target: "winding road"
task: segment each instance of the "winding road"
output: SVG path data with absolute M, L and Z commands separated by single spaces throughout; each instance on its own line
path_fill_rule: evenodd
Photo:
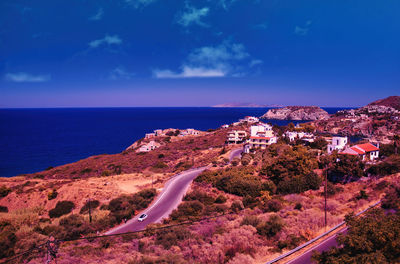
M 192 181 L 206 169 L 211 166 L 205 166 L 198 168 L 188 170 L 174 176 L 166 183 L 162 191 L 151 206 L 133 218 L 129 220 L 124 224 L 114 228 L 106 232 L 105 235 L 118 234 L 128 232 L 144 230 L 148 224 L 155 223 L 159 223 L 163 219 L 169 216 L 172 211 L 178 207 L 184 196 Z M 242 149 L 236 149 L 231 151 L 229 158 L 230 161 L 240 156 Z M 138 222 L 138 216 L 144 213 L 149 216 L 142 222 Z

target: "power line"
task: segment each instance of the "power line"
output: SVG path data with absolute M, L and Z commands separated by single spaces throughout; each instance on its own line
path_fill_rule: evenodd
M 214 216 L 200 218 L 195 220 L 187 221 L 175 224 L 160 227 L 148 228 L 144 229 L 135 231 L 131 231 L 122 233 L 106 235 L 94 236 L 75 238 L 77 239 L 63 239 L 55 240 L 60 243 L 65 242 L 75 241 L 82 240 L 90 240 L 100 238 L 104 238 L 120 236 L 124 235 L 140 233 L 148 231 L 155 231 L 160 230 L 186 225 L 192 225 L 192 224 L 206 220 L 213 219 L 225 216 L 237 214 L 238 213 L 245 209 L 245 208 L 242 209 L 235 213 L 234 212 L 226 213 Z M 2 264 L 9 263 L 9 262 L 29 253 L 44 246 L 47 242 L 44 243 L 39 245 L 34 248 L 18 254 L 18 255 L 14 256 L 11 258 L 1 263 Z

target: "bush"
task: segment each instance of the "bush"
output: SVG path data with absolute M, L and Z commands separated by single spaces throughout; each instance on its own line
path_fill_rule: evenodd
M 301 242 L 305 240 L 304 238 L 300 236 L 296 236 L 291 234 L 285 239 L 287 240 L 280 240 L 278 243 L 278 248 L 281 250 L 285 248 L 290 249 L 292 249 L 298 246 Z
M 230 209 L 231 211 L 236 213 L 244 209 L 243 206 L 242 202 L 240 201 L 234 201 L 231 205 Z
M 204 208 L 204 206 L 201 202 L 197 201 L 186 201 L 188 202 L 181 203 L 176 210 L 173 211 L 170 216 L 172 220 L 180 220 L 195 219 L 201 216 L 203 212 Z
M 8 207 L 4 206 L 0 206 L 0 212 L 4 213 L 8 213 Z
M 168 165 L 163 162 L 159 161 L 152 167 L 158 169 L 162 169 L 168 167 Z
M 336 194 L 344 191 L 344 188 L 340 186 L 334 184 L 328 181 L 327 186 L 327 194 L 329 197 L 334 195 Z M 324 195 L 324 192 L 321 194 Z
M 294 207 L 295 210 L 301 210 L 303 206 L 302 205 L 301 203 L 296 203 L 296 205 Z
M 16 230 L 15 229 L 11 224 L 11 223 L 7 221 L 4 221 L 0 222 L 0 259 L 8 257 L 14 255 L 14 247 L 17 241 L 17 238 L 15 234 Z
M 3 184 L 0 188 L 0 198 L 6 197 L 12 190 L 4 185 Z
M 68 214 L 72 211 L 75 207 L 74 203 L 70 201 L 58 201 L 55 208 L 50 210 L 49 213 L 50 218 L 57 218 L 63 215 Z
M 282 207 L 282 203 L 278 200 L 274 199 L 270 200 L 268 200 L 263 207 L 263 211 L 266 212 L 277 212 L 281 210 L 283 206 Z
M 215 199 L 215 203 L 222 204 L 226 202 L 227 200 L 227 198 L 225 196 L 221 195 L 220 195 Z
M 80 211 L 80 214 L 84 214 L 89 212 L 89 206 L 91 210 L 93 210 L 97 208 L 100 204 L 101 203 L 97 200 L 89 200 L 91 201 L 87 201 L 82 207 Z
M 261 222 L 261 218 L 260 220 L 257 216 L 249 215 L 250 216 L 245 216 L 242 221 L 240 225 L 250 225 L 254 227 L 257 227 Z
M 215 199 L 211 196 L 210 197 L 207 193 L 199 191 L 200 190 L 195 190 L 185 196 L 183 200 L 188 201 L 198 201 L 206 205 L 210 205 L 214 203 Z
M 249 208 L 253 209 L 255 207 L 259 204 L 259 200 L 255 197 L 249 196 L 245 196 L 242 201 L 245 208 Z
M 277 215 L 272 215 L 267 221 L 258 225 L 256 229 L 258 234 L 265 237 L 270 238 L 274 236 L 281 231 L 284 225 L 283 220 Z
M 161 245 L 167 250 L 171 248 L 171 246 L 177 245 L 179 241 L 182 241 L 188 239 L 191 235 L 190 231 L 187 228 L 183 227 L 174 227 L 176 228 L 165 229 L 161 229 L 156 231 L 156 241 L 155 239 L 156 244 Z
M 358 200 L 362 200 L 361 199 L 367 200 L 369 196 L 368 195 L 365 190 L 360 190 L 359 195 L 356 196 L 357 201 Z
M 380 177 L 393 174 L 399 172 L 400 172 L 400 156 L 395 156 L 393 155 L 386 159 L 382 162 L 378 164 L 374 165 L 373 165 L 367 170 L 367 174 L 374 176 L 380 176 Z
M 400 187 L 399 185 L 396 185 L 389 187 L 382 201 L 381 207 L 385 209 L 390 209 L 399 210 L 400 208 Z
M 47 196 L 48 198 L 48 200 L 52 200 L 56 198 L 58 195 L 58 191 L 57 193 L 56 189 L 53 189 L 53 190 L 49 192 Z

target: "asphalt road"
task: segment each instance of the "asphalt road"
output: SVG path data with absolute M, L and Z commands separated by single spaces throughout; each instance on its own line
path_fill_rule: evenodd
M 133 218 L 129 220 L 124 224 L 112 229 L 105 233 L 106 235 L 143 230 L 144 230 L 148 224 L 161 222 L 162 219 L 168 217 L 173 210 L 177 208 L 191 183 L 203 171 L 209 167 L 205 166 L 200 168 L 188 170 L 172 177 L 165 185 L 162 192 L 151 206 Z M 230 161 L 235 158 L 239 157 L 243 149 L 232 150 L 229 156 Z M 138 217 L 144 213 L 149 216 L 142 222 L 138 222 Z
M 191 183 L 200 173 L 204 171 L 208 167 L 202 167 L 195 169 L 189 170 L 176 175 L 167 182 L 163 190 L 154 203 L 148 208 L 133 218 L 127 221 L 128 222 L 105 233 L 108 235 L 111 234 L 115 234 L 134 231 L 144 230 L 148 224 L 153 223 L 158 223 L 164 218 L 168 217 L 171 212 L 176 208 L 177 208 L 182 199 Z M 143 222 L 138 222 L 138 216 L 145 212 L 148 216 Z
M 339 232 L 327 238 L 317 245 L 311 248 L 306 251 L 301 255 L 294 259 L 290 261 L 286 262 L 286 264 L 303 264 L 314 263 L 311 261 L 311 257 L 313 253 L 313 251 L 323 252 L 328 250 L 332 248 L 333 247 L 337 247 L 338 245 L 336 240 L 337 234 L 342 233 L 346 233 L 347 231 L 347 227 L 345 228 Z

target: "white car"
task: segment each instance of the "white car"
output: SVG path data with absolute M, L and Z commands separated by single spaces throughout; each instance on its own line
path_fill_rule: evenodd
M 146 214 L 141 214 L 138 219 L 138 221 L 142 222 L 143 221 L 147 218 L 148 215 Z

